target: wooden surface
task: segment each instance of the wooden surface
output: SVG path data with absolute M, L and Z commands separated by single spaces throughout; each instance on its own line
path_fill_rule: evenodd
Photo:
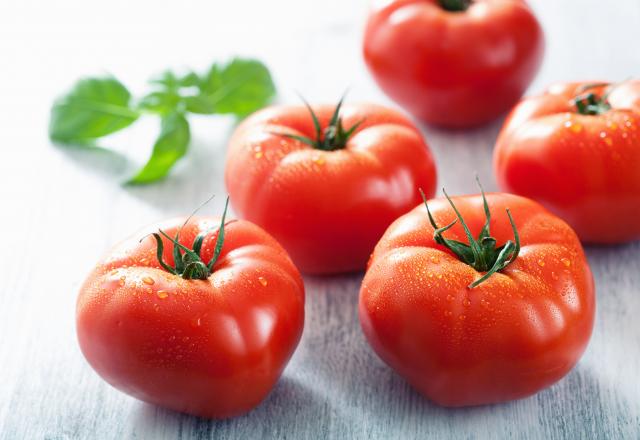
M 334 101 L 350 86 L 349 99 L 389 103 L 365 72 L 358 47 L 367 0 L 272 0 L 162 2 L 115 0 L 111 2 L 26 0 L 0 2 L 0 178 L 2 249 L 0 264 L 0 439 L 31 439 L 322 438 L 529 438 L 640 439 L 640 244 L 586 249 L 597 283 L 598 310 L 594 334 L 584 358 L 563 381 L 533 397 L 506 404 L 459 410 L 440 409 L 419 396 L 371 352 L 358 327 L 356 307 L 361 274 L 328 278 L 306 278 L 307 318 L 302 342 L 276 388 L 259 408 L 239 419 L 215 423 L 166 411 L 135 401 L 105 384 L 84 361 L 75 339 L 74 314 L 76 292 L 87 271 L 110 246 L 147 223 L 190 211 L 212 193 L 223 195 L 222 175 L 225 141 L 232 127 L 229 120 L 194 119 L 192 150 L 169 180 L 150 187 L 129 188 L 118 185 L 131 163 L 118 153 L 90 152 L 52 146 L 45 135 L 49 108 L 54 97 L 81 75 L 109 70 L 139 92 L 148 76 L 168 66 L 204 68 L 211 60 L 237 53 L 259 56 L 271 66 L 284 102 L 296 101 L 295 90 L 313 101 Z M 545 63 L 531 90 L 535 92 L 554 80 L 585 79 L 620 80 L 640 74 L 640 1 L 603 2 L 595 0 L 531 1 L 546 30 L 548 43 Z M 440 183 L 454 193 L 475 192 L 473 172 L 477 170 L 488 188 L 496 189 L 491 169 L 491 152 L 500 121 L 484 129 L 455 133 L 423 129 L 439 163 Z M 134 133 L 114 140 L 114 145 L 139 158 L 147 155 L 155 125 L 143 120 Z M 219 213 L 223 199 L 219 196 L 206 212 Z

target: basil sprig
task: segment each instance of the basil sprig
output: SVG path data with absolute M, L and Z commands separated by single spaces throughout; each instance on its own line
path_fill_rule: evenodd
M 176 162 L 187 153 L 190 140 L 190 129 L 187 117 L 188 113 L 205 115 L 218 114 L 232 115 L 241 118 L 259 109 L 269 103 L 275 95 L 275 87 L 269 71 L 260 61 L 236 58 L 225 64 L 214 63 L 203 75 L 192 71 L 182 75 L 167 71 L 149 81 L 151 90 L 138 100 L 134 99 L 128 89 L 113 76 L 101 76 L 80 79 L 67 93 L 56 100 L 51 110 L 49 136 L 53 141 L 82 146 L 90 146 L 98 139 L 126 128 L 132 124 L 143 114 L 151 114 L 160 118 L 160 132 L 154 144 L 151 156 L 145 165 L 127 181 L 132 184 L 145 184 L 157 181 L 165 177 Z

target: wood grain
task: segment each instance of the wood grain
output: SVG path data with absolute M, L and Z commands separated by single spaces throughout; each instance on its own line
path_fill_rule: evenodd
M 295 0 L 212 2 L 203 0 L 162 6 L 161 2 L 116 0 L 107 4 L 74 0 L 50 2 L 34 0 L 0 4 L 0 147 L 0 195 L 3 207 L 0 222 L 4 247 L 0 259 L 0 439 L 61 439 L 390 438 L 639 439 L 640 431 L 640 243 L 586 249 L 597 281 L 597 321 L 591 344 L 578 366 L 563 381 L 531 398 L 505 404 L 458 410 L 441 409 L 422 398 L 375 356 L 364 341 L 357 319 L 356 306 L 361 274 L 326 278 L 306 277 L 307 318 L 303 340 L 280 382 L 263 405 L 244 417 L 217 423 L 174 413 L 138 402 L 105 385 L 84 361 L 75 340 L 74 317 L 75 295 L 84 275 L 105 250 L 143 225 L 173 215 L 187 213 L 212 193 L 223 195 L 222 176 L 225 140 L 233 126 L 228 120 L 195 119 L 192 150 L 171 178 L 153 187 L 123 187 L 117 183 L 130 164 L 121 154 L 90 152 L 52 146 L 46 137 L 47 112 L 54 97 L 80 75 L 108 69 L 139 91 L 149 75 L 171 65 L 202 68 L 212 59 L 235 53 L 259 55 L 271 65 L 284 101 L 293 102 L 298 90 L 310 100 L 331 101 L 350 85 L 350 99 L 389 103 L 366 74 L 359 52 L 361 27 L 367 6 L 366 0 Z M 640 2 L 634 0 L 609 3 L 593 0 L 531 1 L 548 35 L 545 65 L 531 89 L 537 91 L 552 81 L 572 79 L 622 79 L 639 74 Z M 478 171 L 487 187 L 496 189 L 491 169 L 491 150 L 500 126 L 499 121 L 485 128 L 468 132 L 444 132 L 425 127 L 423 131 L 437 158 L 441 181 L 453 194 L 475 191 L 472 171 Z M 156 126 L 144 120 L 134 134 L 120 140 L 121 150 L 145 157 Z M 219 196 L 207 210 L 219 212 L 224 198 Z

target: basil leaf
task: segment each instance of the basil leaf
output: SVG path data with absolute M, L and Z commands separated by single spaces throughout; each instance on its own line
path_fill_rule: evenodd
M 216 113 L 227 114 L 232 114 L 239 117 L 245 116 L 267 105 L 275 94 L 275 86 L 268 70 L 265 65 L 256 60 L 236 58 L 224 66 L 214 64 L 200 81 L 200 96 L 186 98 L 187 110 L 193 113 L 208 114 Z
M 168 90 L 176 90 L 181 87 L 187 87 L 198 86 L 200 82 L 199 76 L 194 72 L 190 72 L 180 77 L 170 70 L 165 70 L 165 71 L 149 80 L 149 83 L 162 87 Z
M 49 128 L 49 135 L 53 140 L 62 141 L 78 141 L 98 138 L 115 132 L 132 124 L 139 116 L 139 112 L 130 106 L 131 95 L 124 85 L 112 76 L 87 78 L 78 81 L 68 93 L 57 100 L 52 107 Z
M 154 91 L 144 96 L 138 103 L 138 107 L 143 110 L 164 115 L 176 110 L 182 97 L 174 91 Z
M 151 157 L 146 164 L 128 183 L 133 184 L 144 184 L 156 181 L 166 176 L 172 167 L 180 158 L 184 156 L 187 150 L 190 138 L 190 132 L 189 125 L 184 115 L 179 112 L 172 112 L 162 118 L 160 134 L 154 145 Z

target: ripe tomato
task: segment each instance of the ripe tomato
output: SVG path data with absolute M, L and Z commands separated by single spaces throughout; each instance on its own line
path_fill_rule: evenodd
M 139 242 L 140 234 L 117 246 L 91 273 L 81 288 L 77 305 L 77 332 L 82 351 L 93 368 L 111 385 L 138 399 L 175 410 L 209 418 L 226 418 L 249 411 L 263 400 L 277 381 L 300 339 L 304 320 L 304 287 L 299 273 L 286 253 L 276 241 L 257 226 L 245 221 L 230 221 L 224 229 L 224 243 L 211 271 L 198 261 L 182 255 L 186 267 L 174 274 L 164 269 L 156 256 L 156 244 L 151 236 Z M 196 235 L 203 234 L 201 260 L 207 263 L 214 254 L 220 233 L 209 233 L 220 220 L 201 216 L 193 219 L 180 230 L 179 244 L 195 250 Z M 185 219 L 176 219 L 148 228 L 147 233 L 161 229 L 173 238 Z M 175 265 L 174 247 L 170 240 L 163 238 L 163 261 L 170 268 Z
M 335 109 L 330 107 L 279 106 L 263 110 L 250 117 L 237 129 L 230 142 L 225 172 L 225 181 L 234 209 L 240 216 L 261 226 L 274 236 L 288 251 L 296 264 L 303 272 L 321 274 L 343 272 L 364 269 L 366 262 L 378 239 L 393 220 L 413 207 L 421 199 L 416 188 L 421 187 L 431 195 L 435 191 L 436 171 L 432 156 L 419 131 L 409 120 L 395 111 L 372 104 L 346 105 L 341 110 L 341 102 Z
M 584 351 L 592 332 L 595 304 L 593 279 L 578 238 L 568 225 L 531 200 L 510 194 L 488 194 L 487 201 L 495 216 L 486 223 L 482 197 L 478 195 L 457 197 L 452 200 L 469 229 L 468 235 L 460 224 L 450 225 L 457 217 L 446 199 L 435 199 L 428 202 L 435 224 L 442 228 L 435 233 L 425 206 L 419 206 L 393 223 L 376 246 L 361 288 L 359 310 L 361 325 L 368 340 L 379 356 L 428 398 L 441 405 L 453 407 L 501 402 L 528 396 L 556 382 L 572 368 Z M 474 246 L 464 245 L 472 238 Z M 505 208 L 512 213 L 505 216 Z
M 640 238 L 640 88 L 640 81 L 636 80 L 617 85 L 580 83 L 557 84 L 541 95 L 524 99 L 512 112 L 500 133 L 494 153 L 494 165 L 501 189 L 535 199 L 569 223 L 583 241 L 595 243 L 619 243 Z
M 543 58 L 544 46 L 543 32 L 537 20 L 524 1 L 518 0 L 385 0 L 373 9 L 369 17 L 364 38 L 364 57 L 370 71 L 383 91 L 414 115 L 428 123 L 454 128 L 474 126 L 488 122 L 510 109 L 522 95 L 536 74 Z

